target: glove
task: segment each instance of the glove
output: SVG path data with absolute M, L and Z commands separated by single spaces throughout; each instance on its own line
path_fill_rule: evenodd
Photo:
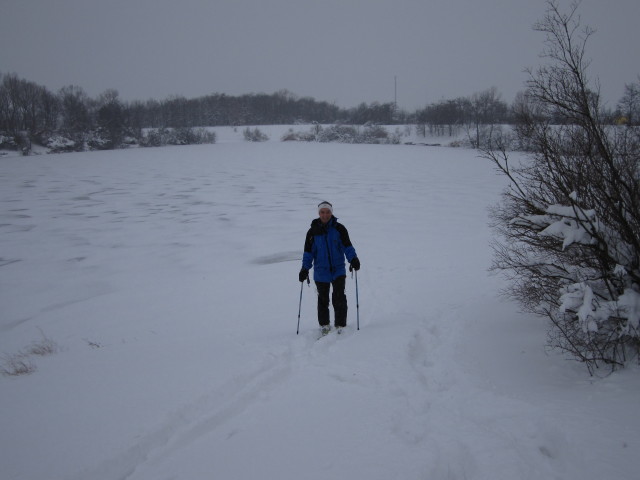
M 302 282 L 303 282 L 308 279 L 309 275 L 309 271 L 307 270 L 308 269 L 302 268 L 299 273 L 299 281 Z
M 350 265 L 350 270 L 354 269 L 354 270 L 358 271 L 360 268 L 360 262 L 358 258 L 359 257 L 355 257 L 351 260 Z

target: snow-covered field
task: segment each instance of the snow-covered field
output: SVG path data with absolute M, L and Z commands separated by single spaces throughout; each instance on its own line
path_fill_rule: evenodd
M 546 322 L 518 312 L 518 307 L 497 297 L 504 280 L 486 273 L 491 261 L 487 206 L 496 202 L 505 182 L 475 151 L 440 147 L 283 143 L 271 132 L 272 141 L 256 144 L 241 141 L 242 131 L 221 130 L 216 145 L 131 150 L 0 159 L 0 351 L 3 369 L 18 359 L 37 369 L 29 375 L 0 376 L 0 477 L 9 480 L 224 479 L 333 480 L 414 479 L 438 480 L 603 479 L 638 479 L 640 373 L 637 366 L 604 378 L 590 378 L 584 366 L 544 352 Z M 297 279 L 305 233 L 321 199 L 333 202 L 335 215 L 347 226 L 363 266 L 358 275 L 360 330 L 356 330 L 355 279 L 348 278 L 349 326 L 345 333 L 317 339 L 314 286 L 303 288 L 300 334 L 296 335 L 300 283 Z M 27 352 L 47 339 L 56 344 L 53 355 L 40 356 Z

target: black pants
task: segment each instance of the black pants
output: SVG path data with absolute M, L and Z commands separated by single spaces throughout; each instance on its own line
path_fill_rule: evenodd
M 329 297 L 330 285 L 334 286 L 331 298 L 334 310 L 336 327 L 345 327 L 347 319 L 347 299 L 345 293 L 345 284 L 346 276 L 342 276 L 330 283 L 320 282 L 315 282 L 317 287 L 318 295 L 318 321 L 321 326 L 330 325 Z

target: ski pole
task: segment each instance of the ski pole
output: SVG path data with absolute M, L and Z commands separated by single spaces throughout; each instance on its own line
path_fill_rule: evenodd
M 301 289 L 300 294 L 299 309 L 298 318 L 297 335 L 299 334 L 299 330 L 301 311 L 302 294 L 303 290 L 304 282 L 305 281 L 301 282 Z M 310 281 L 308 277 L 307 280 L 308 284 L 310 284 Z
M 297 330 L 296 334 L 298 335 L 299 334 L 299 330 L 301 311 L 301 307 L 302 297 L 304 282 L 301 282 L 301 288 L 300 295 L 299 308 L 298 319 Z
M 358 292 L 358 288 L 357 269 L 355 272 L 356 292 L 356 297 L 357 317 L 357 330 L 359 330 L 359 303 Z

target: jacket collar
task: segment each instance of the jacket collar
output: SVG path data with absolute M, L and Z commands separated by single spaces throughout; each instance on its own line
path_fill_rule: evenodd
M 330 228 L 335 227 L 337 221 L 337 217 L 333 216 L 331 218 L 327 224 L 323 225 L 320 218 L 315 218 L 311 223 L 311 229 L 314 235 L 319 235 L 326 234 Z
M 322 227 L 324 226 L 321 221 L 320 218 L 316 218 L 311 222 L 311 226 Z M 335 225 L 337 221 L 337 217 L 336 217 L 332 215 L 332 216 L 329 221 L 326 225 L 327 227 Z

